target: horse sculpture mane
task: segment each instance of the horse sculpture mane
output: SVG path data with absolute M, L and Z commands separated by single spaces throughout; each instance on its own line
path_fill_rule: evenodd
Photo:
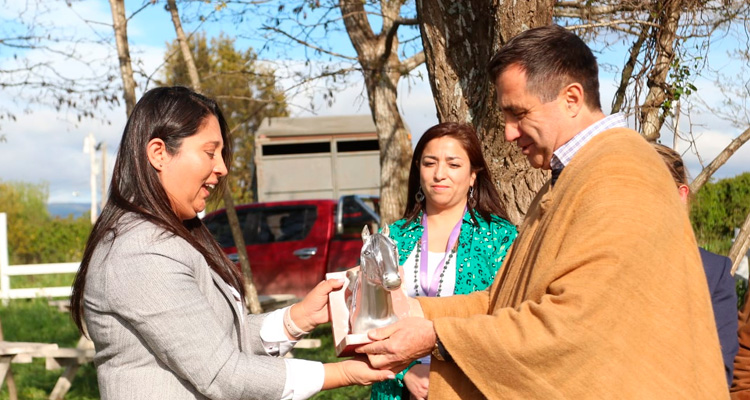
M 383 327 L 396 321 L 398 317 L 394 310 L 390 292 L 399 289 L 401 285 L 401 280 L 398 267 L 398 253 L 395 242 L 389 237 L 389 228 L 386 224 L 381 233 L 370 233 L 366 225 L 362 232 L 363 245 L 360 256 L 360 270 L 352 280 L 353 286 L 350 307 L 350 334 L 366 333 L 370 329 Z

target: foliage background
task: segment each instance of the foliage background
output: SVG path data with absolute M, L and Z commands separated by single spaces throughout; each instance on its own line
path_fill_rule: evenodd
M 234 158 L 229 179 L 229 187 L 235 204 L 252 203 L 256 197 L 254 158 L 254 135 L 265 117 L 282 117 L 288 115 L 284 92 L 278 87 L 273 71 L 257 62 L 257 56 L 253 50 L 249 48 L 243 52 L 235 49 L 235 39 L 222 35 L 208 41 L 204 32 L 191 36 L 188 41 L 201 79 L 201 92 L 218 102 L 229 127 L 234 146 Z M 165 55 L 165 80 L 157 82 L 162 86 L 180 85 L 190 87 L 190 80 L 187 68 L 180 55 L 178 42 L 175 41 L 168 45 Z M 209 206 L 209 212 L 218 205 L 212 202 Z
M 731 247 L 735 227 L 740 227 L 750 211 L 750 173 L 744 173 L 734 177 L 707 183 L 701 190 L 696 193 L 691 202 L 691 219 L 698 244 L 708 250 L 719 254 L 726 255 Z
M 48 185 L 44 183 L 35 184 L 19 182 L 6 182 L 0 181 L 0 212 L 7 213 L 7 224 L 9 248 L 9 260 L 11 265 L 62 262 L 73 262 L 81 260 L 84 246 L 91 229 L 91 225 L 88 214 L 78 218 L 69 217 L 65 218 L 53 218 L 47 210 L 48 190 Z

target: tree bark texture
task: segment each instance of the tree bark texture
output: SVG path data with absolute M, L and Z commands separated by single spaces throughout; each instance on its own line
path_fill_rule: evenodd
M 223 198 L 228 221 L 237 251 L 242 272 L 245 277 L 245 281 L 246 291 L 245 295 L 247 303 L 251 313 L 258 314 L 262 312 L 262 308 L 259 301 L 256 287 L 255 287 L 242 231 L 231 194 L 230 190 L 225 190 L 223 194 Z M 185 62 L 193 89 L 198 92 L 200 91 L 200 79 L 195 61 L 190 50 L 188 41 L 182 27 L 178 11 L 175 0 L 167 0 L 168 7 L 170 12 L 183 59 Z
M 720 154 L 716 156 L 714 160 L 700 172 L 698 176 L 690 183 L 690 191 L 695 194 L 710 178 L 738 149 L 750 139 L 750 126 L 741 134 L 730 142 L 730 143 Z
M 483 144 L 483 151 L 511 223 L 520 225 L 534 196 L 546 180 L 547 172 L 533 169 L 515 144 L 504 142 L 504 123 L 502 112 L 498 109 L 494 85 L 487 72 L 486 66 L 497 50 L 511 38 L 529 28 L 551 24 L 554 0 L 535 0 L 514 2 L 502 1 L 471 0 L 459 2 L 444 0 L 418 0 L 417 5 L 428 72 L 439 121 L 469 122 L 474 125 Z
M 750 212 L 746 218 L 729 252 L 728 256 L 732 261 L 732 268 L 731 272 L 733 276 L 742 258 L 746 255 L 750 246 Z
M 660 131 L 666 115 L 661 108 L 662 104 L 668 99 L 672 97 L 672 91 L 667 82 L 668 75 L 675 57 L 675 42 L 677 38 L 677 30 L 679 26 L 679 20 L 683 5 L 683 1 L 679 0 L 656 1 L 654 13 L 657 17 L 659 28 L 651 28 L 657 31 L 654 35 L 656 58 L 647 79 L 648 92 L 640 111 L 641 134 L 650 142 L 655 142 L 660 136 Z
M 135 96 L 135 84 L 130 55 L 127 32 L 127 20 L 125 12 L 124 0 L 109 0 L 112 14 L 116 44 L 121 75 L 123 82 L 123 91 L 126 108 L 126 113 L 129 117 L 136 103 Z
M 411 138 L 409 131 L 400 115 L 397 105 L 397 86 L 400 78 L 418 65 L 422 54 L 418 54 L 402 62 L 398 55 L 398 38 L 396 34 L 398 27 L 399 13 L 404 0 L 390 1 L 382 0 L 381 5 L 383 24 L 381 32 L 375 35 L 365 12 L 364 3 L 360 0 L 341 0 L 339 4 L 347 32 L 357 54 L 364 78 L 368 97 L 368 101 L 378 136 L 380 151 L 380 201 L 381 223 L 390 223 L 402 217 L 405 208 L 409 169 L 412 155 Z

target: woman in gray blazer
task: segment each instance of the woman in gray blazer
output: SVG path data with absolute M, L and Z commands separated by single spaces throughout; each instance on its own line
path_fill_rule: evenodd
M 225 256 L 197 215 L 203 209 L 210 194 L 223 185 L 231 161 L 231 145 L 225 120 L 216 102 L 186 88 L 154 88 L 145 94 L 135 107 L 126 125 L 118 152 L 107 202 L 91 233 L 73 289 L 71 308 L 74 320 L 82 332 L 85 324 L 96 348 L 95 362 L 102 399 L 304 399 L 323 389 L 355 384 L 367 384 L 393 377 L 393 372 L 373 370 L 364 360 L 354 359 L 326 365 L 311 361 L 279 358 L 293 346 L 296 340 L 319 324 L 329 322 L 326 306 L 328 292 L 341 288 L 341 283 L 333 280 L 320 283 L 304 300 L 288 308 L 263 315 L 249 315 L 244 305 L 245 289 L 242 273 Z

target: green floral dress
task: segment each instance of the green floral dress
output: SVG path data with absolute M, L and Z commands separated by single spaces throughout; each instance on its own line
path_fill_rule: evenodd
M 491 221 L 486 221 L 477 213 L 477 221 L 473 220 L 468 210 L 464 215 L 458 242 L 458 248 L 456 254 L 456 277 L 454 294 L 466 294 L 476 291 L 485 289 L 490 286 L 507 253 L 510 246 L 517 235 L 516 227 L 509 222 L 497 216 L 492 216 Z M 399 255 L 399 266 L 404 264 L 423 235 L 423 227 L 421 223 L 422 213 L 408 225 L 404 219 L 394 222 L 390 227 L 390 235 L 397 243 Z M 403 382 L 403 376 L 409 368 L 396 375 L 396 379 L 377 383 L 372 386 L 371 400 L 394 400 L 409 399 L 409 394 Z

